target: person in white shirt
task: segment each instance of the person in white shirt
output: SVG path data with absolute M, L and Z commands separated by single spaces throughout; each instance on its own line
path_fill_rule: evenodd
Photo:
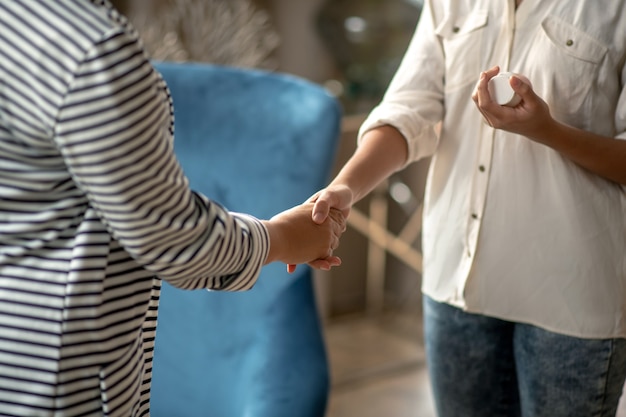
M 360 128 L 358 149 L 330 184 L 310 199 L 315 202 L 314 219 L 321 222 L 331 206 L 349 214 L 350 207 L 392 173 L 421 158 L 432 156 L 425 194 L 423 242 L 424 264 L 423 282 L 425 333 L 428 365 L 439 417 L 530 416 L 571 417 L 614 416 L 626 374 L 626 59 L 626 2 L 511 0 L 426 0 L 417 29 L 399 68 L 381 101 Z M 501 71 L 521 74 L 508 80 L 522 101 L 514 107 L 500 106 L 489 95 L 488 81 Z

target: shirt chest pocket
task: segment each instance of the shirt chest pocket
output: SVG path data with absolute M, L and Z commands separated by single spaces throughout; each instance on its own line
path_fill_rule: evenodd
M 484 10 L 476 10 L 462 16 L 449 16 L 442 21 L 435 31 L 441 40 L 445 56 L 445 88 L 447 92 L 476 82 L 481 70 L 484 30 L 488 21 L 488 12 Z
M 554 16 L 549 16 L 541 23 L 543 39 L 540 39 L 536 46 L 544 51 L 544 56 L 549 56 L 552 69 L 545 75 L 549 78 L 547 88 L 557 95 L 566 95 L 568 99 L 552 104 L 551 110 L 557 116 L 565 121 L 575 120 L 588 115 L 589 107 L 593 105 L 592 100 L 594 87 L 603 61 L 608 51 L 608 47 L 577 27 Z
M 599 64 L 607 52 L 608 48 L 592 37 L 583 31 L 572 25 L 553 16 L 548 16 L 542 23 L 542 28 L 545 34 L 555 49 L 557 54 L 564 54 L 565 59 L 571 59 L 584 62 L 593 65 Z

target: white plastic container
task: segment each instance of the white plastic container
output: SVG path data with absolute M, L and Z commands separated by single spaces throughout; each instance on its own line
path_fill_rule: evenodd
M 526 78 L 510 72 L 502 72 L 490 79 L 488 85 L 488 90 L 493 100 L 499 105 L 513 107 L 517 106 L 521 102 L 521 97 L 517 94 L 514 91 L 510 85 L 510 79 L 513 74 L 525 81 L 526 81 Z

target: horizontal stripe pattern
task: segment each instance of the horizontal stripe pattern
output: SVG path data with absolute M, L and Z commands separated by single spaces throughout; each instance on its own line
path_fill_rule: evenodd
M 258 220 L 246 215 L 230 213 L 205 197 L 188 189 L 188 182 L 173 154 L 171 100 L 164 82 L 147 61 L 133 29 L 104 1 L 70 0 L 16 0 L 0 3 L 0 415 L 25 416 L 145 416 L 149 414 L 149 389 L 160 283 L 158 276 L 183 289 L 246 290 L 253 285 L 269 249 L 268 233 Z

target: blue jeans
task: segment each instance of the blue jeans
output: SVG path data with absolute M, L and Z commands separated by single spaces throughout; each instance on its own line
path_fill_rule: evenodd
M 425 340 L 428 365 L 438 417 L 614 417 L 626 375 L 626 339 L 584 339 L 556 334 L 527 324 L 516 323 L 468 313 L 446 304 L 439 303 L 425 296 L 424 300 Z

